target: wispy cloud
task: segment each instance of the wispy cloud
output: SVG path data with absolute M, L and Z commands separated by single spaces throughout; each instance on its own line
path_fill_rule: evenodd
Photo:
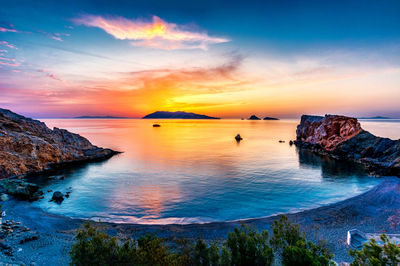
M 14 27 L 12 24 L 6 23 L 0 23 L 0 32 L 18 32 Z
M 191 29 L 187 27 L 167 22 L 154 15 L 151 21 L 135 20 L 130 20 L 119 16 L 113 17 L 106 17 L 91 15 L 83 15 L 72 20 L 77 24 L 92 27 L 97 27 L 102 29 L 116 38 L 122 40 L 130 40 L 132 45 L 137 46 L 168 50 L 179 49 L 195 49 L 197 48 L 207 50 L 209 45 L 228 42 L 231 40 L 225 38 L 208 36 L 208 32 Z
M 0 41 L 0 45 L 3 45 L 9 48 L 16 49 L 18 48 L 14 45 L 12 44 L 11 44 L 6 41 Z
M 0 65 L 3 65 L 15 67 L 19 66 L 20 64 L 13 61 L 9 62 L 4 62 L 0 61 Z
M 42 34 L 54 40 L 62 42 L 63 40 L 64 42 L 63 36 L 70 36 L 70 34 L 66 33 L 52 33 L 44 31 L 38 31 Z
M 42 73 L 44 73 L 46 77 L 47 77 L 54 80 L 59 81 L 64 83 L 65 82 L 64 80 L 60 78 L 56 75 L 55 74 L 50 72 L 50 71 L 44 69 L 41 69 L 37 70 L 37 72 Z

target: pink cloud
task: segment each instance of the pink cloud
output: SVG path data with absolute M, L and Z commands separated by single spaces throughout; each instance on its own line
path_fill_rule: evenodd
M 17 63 L 13 62 L 15 63 L 3 62 L 0 61 L 0 65 L 3 65 L 16 67 L 20 65 L 21 64 Z
M 131 40 L 133 46 L 149 47 L 153 48 L 170 50 L 175 49 L 193 49 L 198 48 L 206 50 L 210 44 L 215 44 L 229 42 L 229 39 L 217 37 L 211 37 L 205 32 L 190 30 L 185 27 L 172 23 L 167 22 L 154 15 L 151 22 L 139 20 L 131 20 L 121 17 L 110 17 L 106 18 L 101 16 L 89 15 L 84 15 L 73 20 L 76 24 L 91 27 L 96 27 L 100 28 L 117 39 L 124 40 Z
M 10 44 L 6 41 L 0 41 L 0 45 L 4 45 L 5 46 L 13 49 L 17 49 L 15 45 Z
M 19 32 L 12 26 L 14 25 L 10 24 L 4 27 L 2 26 L 0 26 L 0 32 Z
M 53 79 L 54 80 L 56 80 L 64 83 L 65 81 L 54 74 L 44 69 L 40 69 L 36 72 L 43 73 L 47 76 L 46 77 Z

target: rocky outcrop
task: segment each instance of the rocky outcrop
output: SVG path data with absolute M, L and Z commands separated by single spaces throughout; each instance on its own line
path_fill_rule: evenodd
M 117 153 L 113 150 L 100 148 L 91 144 L 86 138 L 63 129 L 55 128 L 51 130 L 42 122 L 25 117 L 4 109 L 0 109 L 0 179 L 19 176 L 23 176 L 27 174 L 51 169 L 60 165 L 79 162 L 107 159 Z
M 279 118 L 271 117 L 264 117 L 263 121 L 264 120 L 281 120 Z
M 299 147 L 309 149 L 317 153 L 327 155 L 337 159 L 350 160 L 362 163 L 373 173 L 383 175 L 395 175 L 400 176 L 400 140 L 393 140 L 386 138 L 377 137 L 370 133 L 362 129 L 360 123 L 354 118 L 336 115 L 314 116 L 303 115 L 296 131 L 297 137 L 295 144 Z
M 260 118 L 255 115 L 251 115 L 248 119 L 249 120 L 262 120 Z

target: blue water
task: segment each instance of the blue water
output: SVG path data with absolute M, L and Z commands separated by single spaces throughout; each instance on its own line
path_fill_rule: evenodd
M 295 138 L 296 120 L 265 121 L 217 120 L 186 121 L 182 120 L 159 120 L 155 121 L 130 119 L 112 120 L 94 120 L 61 119 L 57 120 L 42 120 L 51 127 L 56 126 L 81 134 L 97 145 L 125 152 L 104 162 L 89 164 L 65 170 L 52 176 L 52 180 L 44 183 L 45 199 L 32 203 L 50 212 L 75 217 L 117 222 L 150 223 L 160 224 L 223 221 L 269 216 L 273 214 L 297 211 L 316 207 L 348 198 L 364 192 L 378 183 L 379 179 L 367 175 L 362 167 L 351 163 L 336 162 L 328 158 L 322 158 L 307 152 L 299 152 L 295 146 L 289 146 L 288 141 Z M 400 123 L 371 122 L 367 121 L 362 125 L 376 134 L 386 133 L 388 137 L 397 138 Z M 48 190 L 65 192 L 71 190 L 70 196 L 60 205 L 49 201 L 52 195 Z M 236 143 L 234 137 L 239 132 L 244 139 L 240 144 Z M 154 122 L 161 124 L 160 128 L 151 127 Z M 285 143 L 278 142 L 284 139 Z M 65 179 L 54 180 L 61 177 Z

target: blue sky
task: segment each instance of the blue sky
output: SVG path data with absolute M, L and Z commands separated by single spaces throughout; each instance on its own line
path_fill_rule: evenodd
M 295 118 L 303 113 L 341 113 L 351 115 L 385 115 L 399 117 L 400 81 L 400 1 L 158 1 L 145 1 L 2 1 L 0 15 L 0 79 L 0 106 L 34 116 L 50 116 L 99 115 L 104 114 L 138 116 L 157 110 L 185 110 L 225 117 L 241 117 L 251 113 Z M 140 35 L 151 26 L 151 32 Z

